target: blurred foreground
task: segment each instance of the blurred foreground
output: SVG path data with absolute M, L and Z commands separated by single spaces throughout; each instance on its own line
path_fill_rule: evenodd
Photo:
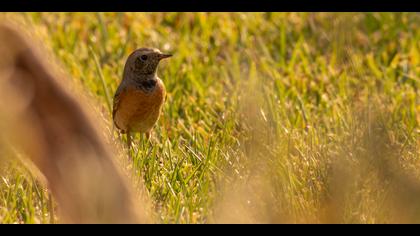
M 64 213 L 58 220 L 111 222 L 118 219 L 124 222 L 205 223 L 420 223 L 420 203 L 417 199 L 420 193 L 420 100 L 419 96 L 420 62 L 420 16 L 414 13 L 170 13 L 30 13 L 4 15 L 24 23 L 50 52 L 34 58 L 25 51 L 26 46 L 9 33 L 2 34 L 0 48 L 2 54 L 11 56 L 0 62 L 2 150 L 3 176 L 0 186 L 0 222 L 54 222 L 46 187 L 33 177 L 34 168 L 16 161 L 12 157 L 30 157 L 49 182 L 60 211 Z M 174 51 L 174 57 L 158 71 L 168 90 L 168 98 L 151 143 L 136 139 L 135 149 L 127 156 L 117 142 L 122 141 L 111 128 L 110 97 L 120 80 L 124 61 L 132 50 L 143 46 L 154 47 Z M 33 62 L 41 58 L 48 64 L 54 64 L 54 56 L 59 59 L 59 67 L 71 76 L 47 76 L 54 70 Z M 139 206 L 140 218 L 131 214 L 131 196 Z M 79 110 L 87 110 L 85 118 Z

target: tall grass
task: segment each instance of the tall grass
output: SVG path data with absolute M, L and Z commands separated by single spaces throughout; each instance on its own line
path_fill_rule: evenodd
M 146 46 L 173 53 L 174 57 L 160 65 L 158 74 L 165 83 L 168 93 L 163 113 L 149 143 L 137 137 L 127 165 L 134 175 L 142 180 L 153 202 L 157 222 L 168 223 L 244 222 L 259 223 L 299 222 L 370 223 L 419 222 L 418 208 L 420 151 L 419 145 L 420 100 L 418 96 L 420 73 L 420 15 L 412 13 L 123 13 L 8 13 L 6 17 L 13 17 L 30 25 L 60 61 L 75 83 L 79 83 L 104 106 L 99 109 L 111 121 L 110 99 L 120 81 L 125 60 L 132 50 Z M 20 163 L 11 163 L 0 183 L 0 222 L 44 223 L 49 221 L 48 193 Z M 110 130 L 105 130 L 117 140 L 120 136 Z

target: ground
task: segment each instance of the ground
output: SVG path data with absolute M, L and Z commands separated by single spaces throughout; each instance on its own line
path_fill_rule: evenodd
M 137 13 L 2 13 L 29 25 L 58 59 L 69 76 L 103 105 L 102 111 L 110 121 L 112 97 L 121 79 L 124 62 L 130 52 L 139 47 L 155 47 L 175 55 L 160 65 L 158 75 L 165 83 L 168 94 L 162 116 L 154 130 L 151 144 L 136 138 L 136 147 L 131 154 L 133 166 L 143 180 L 153 202 L 157 222 L 170 223 L 243 222 L 325 222 L 370 223 L 420 222 L 418 194 L 420 190 L 420 127 L 420 100 L 419 96 L 420 68 L 420 14 L 414 13 Z M 20 162 L 9 163 L 0 182 L 0 221 L 4 223 L 46 223 L 59 220 L 51 216 L 48 192 Z

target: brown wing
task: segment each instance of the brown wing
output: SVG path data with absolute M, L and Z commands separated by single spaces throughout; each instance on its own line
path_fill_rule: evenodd
M 119 86 L 114 96 L 113 102 L 113 106 L 112 117 L 114 121 L 115 119 L 115 115 L 117 110 L 118 110 L 121 98 L 121 95 L 122 93 L 125 89 L 125 87 Z M 118 125 L 117 128 L 119 128 Z

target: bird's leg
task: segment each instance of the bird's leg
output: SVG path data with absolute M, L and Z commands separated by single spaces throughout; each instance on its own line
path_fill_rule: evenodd
M 128 151 L 130 154 L 131 147 L 132 139 L 130 131 L 127 131 L 126 136 L 127 134 L 127 141 Z
M 144 134 L 142 133 L 140 133 L 140 141 L 142 149 L 144 148 L 147 143 L 147 141 L 150 141 L 150 131 L 146 132 Z M 146 142 L 143 141 L 146 140 Z

